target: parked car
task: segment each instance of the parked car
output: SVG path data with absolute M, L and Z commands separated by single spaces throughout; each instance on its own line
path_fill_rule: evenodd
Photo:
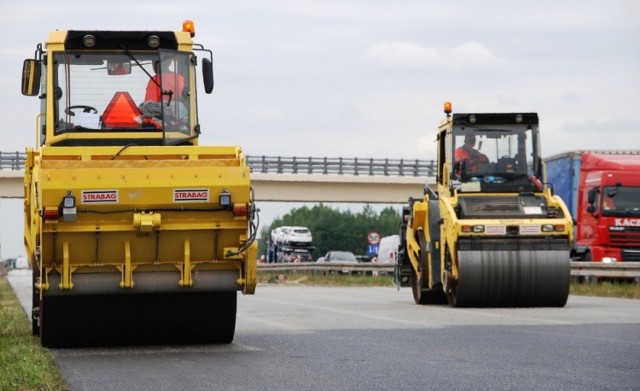
M 372 258 L 368 257 L 370 256 L 362 255 L 356 255 L 356 258 L 359 263 L 367 263 L 372 262 Z
M 344 251 L 328 251 L 324 257 L 320 257 L 316 262 L 321 263 L 350 263 L 357 264 L 358 262 L 355 256 L 352 252 Z M 338 270 L 331 270 L 329 273 L 351 274 L 353 271 L 350 267 L 346 266 Z M 323 273 L 326 274 L 326 272 Z
M 357 260 L 355 256 L 352 252 L 344 251 L 328 251 L 324 257 L 324 261 L 327 262 L 346 263 L 350 262 L 357 263 Z

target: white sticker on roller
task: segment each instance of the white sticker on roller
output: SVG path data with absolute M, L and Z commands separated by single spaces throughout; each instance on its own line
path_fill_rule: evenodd
M 519 229 L 520 234 L 537 234 L 541 232 L 541 227 L 538 225 L 522 225 L 524 226 L 520 226 L 520 231 Z
M 205 188 L 200 188 L 198 189 L 174 189 L 173 196 L 173 202 L 209 202 L 209 189 Z
M 81 203 L 84 204 L 114 203 L 118 203 L 119 195 L 117 190 L 81 190 Z
M 528 215 L 531 214 L 542 214 L 542 208 L 539 206 L 524 206 L 523 209 L 524 213 Z
M 506 226 L 486 226 L 485 229 L 485 233 L 488 234 L 498 234 L 502 235 L 506 234 Z

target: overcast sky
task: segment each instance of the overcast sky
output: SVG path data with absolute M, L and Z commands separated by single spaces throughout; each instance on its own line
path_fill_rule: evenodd
M 114 0 L 105 2 L 31 0 L 22 2 L 3 1 L 0 28 L 4 39 L 0 47 L 0 104 L 3 119 L 0 134 L 0 151 L 22 151 L 33 143 L 38 100 L 20 95 L 21 61 L 33 57 L 37 43 L 43 43 L 52 29 L 179 30 L 184 19 L 193 19 L 196 27 L 195 41 L 214 51 L 215 88 L 212 95 L 200 94 L 201 144 L 239 144 L 247 155 L 408 158 L 435 159 L 435 129 L 443 117 L 442 104 L 452 100 L 454 112 L 539 112 L 544 157 L 574 149 L 639 149 L 640 121 L 640 1 L 508 1 L 348 1 L 313 1 L 289 0 L 223 2 L 192 0 L 187 2 Z M 22 251 L 21 230 L 14 225 L 21 220 L 21 201 L 1 200 L 0 207 L 2 255 L 6 258 Z M 286 210 L 280 205 L 261 205 L 266 222 Z

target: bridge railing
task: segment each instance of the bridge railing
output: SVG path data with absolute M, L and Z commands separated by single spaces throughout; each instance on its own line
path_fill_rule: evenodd
M 26 153 L 20 152 L 0 152 L 0 170 L 24 170 L 24 168 L 26 157 Z
M 257 173 L 282 174 L 346 175 L 381 176 L 399 176 L 432 177 L 436 175 L 437 163 L 433 160 L 407 159 L 390 159 L 326 157 L 293 157 L 271 156 L 250 156 L 246 159 L 252 172 Z M 0 170 L 24 170 L 26 154 L 22 152 L 0 152 Z
M 436 175 L 437 163 L 432 160 L 406 159 L 390 159 L 326 157 L 296 157 L 266 156 L 247 156 L 247 160 L 252 172 L 259 173 L 292 174 L 341 175 L 386 176 L 406 176 L 427 177 Z

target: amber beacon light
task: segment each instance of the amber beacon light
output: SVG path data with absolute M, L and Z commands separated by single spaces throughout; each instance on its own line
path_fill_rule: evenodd
M 444 110 L 445 114 L 450 115 L 452 111 L 452 103 L 450 102 L 445 102 L 444 105 Z
M 185 20 L 183 23 L 183 32 L 189 32 L 191 37 L 194 37 L 195 35 L 195 27 L 193 21 L 189 20 Z

